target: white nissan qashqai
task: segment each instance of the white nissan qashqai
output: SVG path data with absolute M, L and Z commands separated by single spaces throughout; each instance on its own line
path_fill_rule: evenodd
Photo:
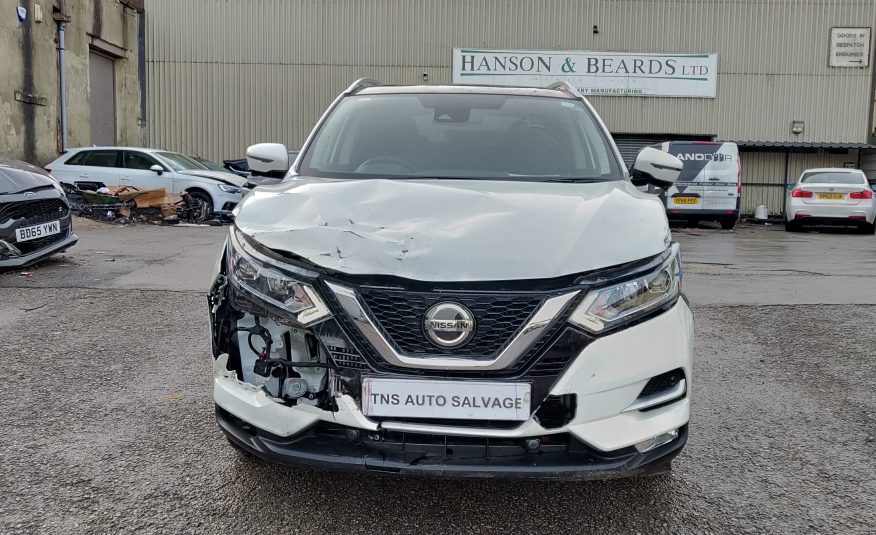
M 671 185 L 683 167 L 679 159 L 651 147 L 641 150 L 629 174 L 609 133 L 589 103 L 567 83 L 542 89 L 468 86 L 389 87 L 361 79 L 339 96 L 316 125 L 290 170 L 284 146 L 264 143 L 248 149 L 249 166 L 259 172 L 290 171 L 282 184 L 257 188 L 240 203 L 210 293 L 215 406 L 219 425 L 233 446 L 267 460 L 311 466 L 408 474 L 474 477 L 604 478 L 666 471 L 687 440 L 693 343 L 692 317 L 683 294 L 681 260 L 659 198 L 636 189 L 639 184 Z

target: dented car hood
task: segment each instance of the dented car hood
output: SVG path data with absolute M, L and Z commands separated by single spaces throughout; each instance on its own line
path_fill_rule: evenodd
M 268 248 L 290 253 L 322 268 L 354 275 L 388 275 L 423 281 L 490 281 L 551 278 L 617 265 L 658 254 L 669 245 L 669 230 L 662 205 L 656 197 L 639 191 L 627 181 L 591 183 L 554 183 L 480 180 L 311 180 L 298 178 L 273 187 L 257 188 L 244 199 L 235 220 L 237 227 Z
M 186 170 L 178 171 L 178 174 L 193 176 L 210 179 L 230 185 L 241 187 L 245 185 L 247 181 L 241 177 L 232 173 L 221 172 L 209 170 L 202 170 Z

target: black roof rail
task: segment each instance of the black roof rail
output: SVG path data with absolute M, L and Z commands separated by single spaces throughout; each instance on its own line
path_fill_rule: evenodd
M 369 78 L 365 77 L 357 80 L 347 88 L 344 92 L 345 95 L 349 95 L 354 94 L 366 88 L 376 86 L 380 86 L 384 84 L 376 80 Z
M 545 87 L 545 89 L 552 90 L 557 90 L 565 93 L 576 99 L 585 100 L 584 96 L 573 86 L 569 83 L 565 81 L 557 81 Z

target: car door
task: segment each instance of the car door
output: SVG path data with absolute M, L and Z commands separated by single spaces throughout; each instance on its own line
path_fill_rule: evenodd
M 155 158 L 149 154 L 141 151 L 129 150 L 123 152 L 123 172 L 121 178 L 121 184 L 134 186 L 138 188 L 146 190 L 163 188 L 168 192 L 172 191 L 172 178 L 168 168 L 161 163 Z M 161 174 L 155 172 L 151 168 L 156 165 L 160 166 L 163 170 Z
M 93 149 L 86 152 L 76 165 L 77 170 L 71 175 L 75 182 L 100 182 L 107 186 L 118 186 L 121 182 L 121 151 L 113 149 Z

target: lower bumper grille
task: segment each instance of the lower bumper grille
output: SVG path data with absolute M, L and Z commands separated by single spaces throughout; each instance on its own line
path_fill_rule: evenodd
M 28 241 L 15 243 L 15 247 L 24 255 L 28 255 L 47 248 L 68 238 L 70 234 L 70 226 L 62 229 L 60 233 Z

